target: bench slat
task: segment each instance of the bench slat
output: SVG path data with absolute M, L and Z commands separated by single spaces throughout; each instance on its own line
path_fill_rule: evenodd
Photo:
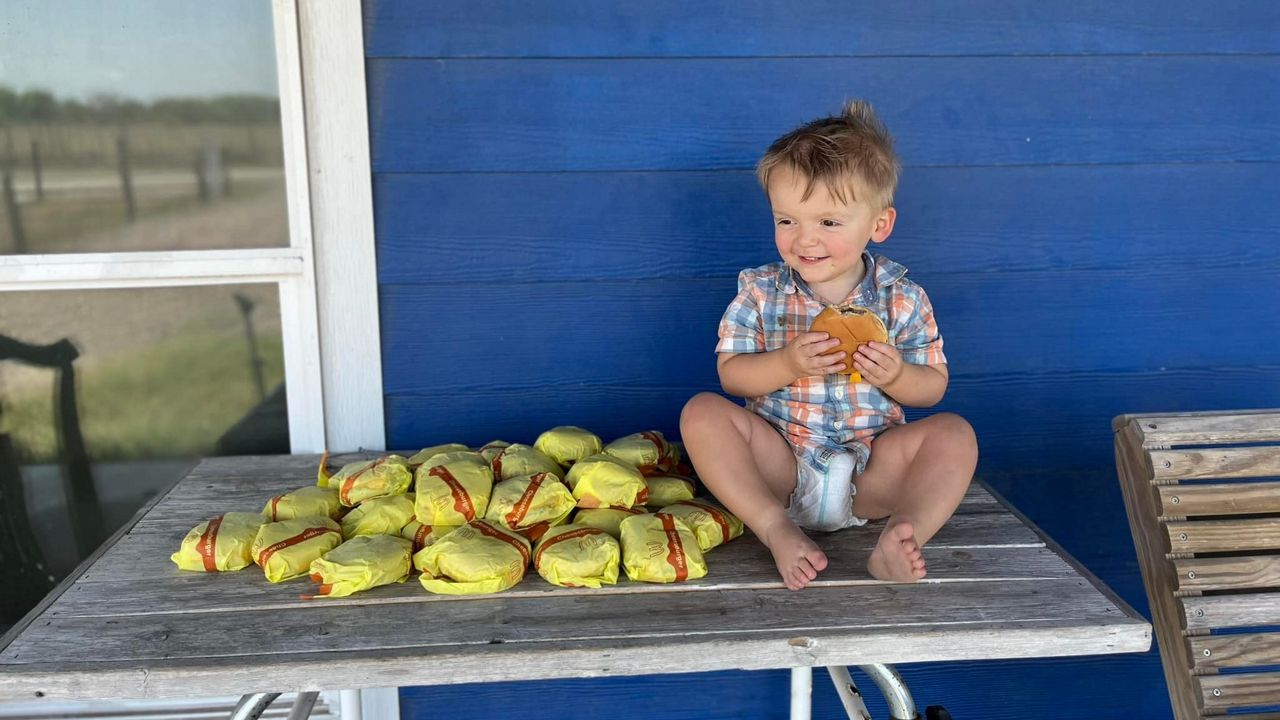
M 1206 712 L 1243 707 L 1250 707 L 1280 704 L 1280 672 L 1258 673 L 1203 676 L 1196 678 Z
M 1280 655 L 1280 632 L 1258 633 L 1192 637 L 1188 639 L 1192 660 L 1197 671 L 1215 671 L 1222 668 L 1248 667 L 1275 664 Z
M 1166 528 L 1172 553 L 1226 552 L 1280 549 L 1280 518 L 1259 518 L 1250 519 L 1168 522 Z
M 1280 475 L 1280 446 L 1263 446 L 1259 447 L 1207 449 L 1150 450 L 1155 480 L 1174 479 L 1228 478 L 1266 477 Z
M 1184 606 L 1173 594 L 1176 584 L 1171 563 L 1165 558 L 1167 538 L 1158 517 L 1158 496 L 1152 484 L 1152 470 L 1149 457 L 1142 447 L 1143 432 L 1135 418 L 1124 416 L 1113 421 L 1116 432 L 1114 444 L 1118 475 L 1132 535 L 1153 619 L 1153 626 L 1160 649 L 1161 662 L 1174 714 L 1180 720 L 1186 720 L 1198 716 L 1200 708 L 1189 682 L 1190 661 L 1182 633 Z
M 1255 413 L 1212 415 L 1180 415 L 1144 416 L 1139 418 L 1144 448 L 1168 447 L 1175 445 L 1189 445 L 1236 444 L 1254 442 L 1280 442 L 1280 412 L 1269 410 Z
M 1179 591 L 1199 591 L 1233 589 L 1255 589 L 1280 587 L 1280 556 L 1252 556 L 1244 557 L 1178 559 L 1174 561 Z M 1280 595 L 1276 595 L 1276 602 L 1280 602 Z
M 1180 598 L 1184 611 L 1185 627 L 1189 630 L 1244 627 L 1280 626 L 1280 605 L 1275 594 L 1253 594 Z
M 1280 513 L 1280 482 L 1259 482 L 1252 483 L 1189 485 L 1165 485 L 1158 488 L 1162 515 L 1182 517 L 1204 515 L 1223 515 L 1269 513 Z

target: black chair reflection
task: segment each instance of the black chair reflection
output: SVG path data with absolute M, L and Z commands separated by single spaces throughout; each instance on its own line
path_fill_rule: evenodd
M 87 557 L 105 538 L 104 520 L 90 469 L 90 463 L 81 432 L 76 397 L 73 363 L 80 353 L 67 338 L 46 346 L 33 345 L 0 335 L 0 361 L 11 360 L 59 371 L 53 399 L 63 468 L 63 487 L 73 537 L 80 557 Z M 0 576 L 6 579 L 6 591 L 0 594 L 0 628 L 14 623 L 50 591 L 56 582 L 49 570 L 30 523 L 21 474 L 19 456 L 9 435 L 0 432 Z

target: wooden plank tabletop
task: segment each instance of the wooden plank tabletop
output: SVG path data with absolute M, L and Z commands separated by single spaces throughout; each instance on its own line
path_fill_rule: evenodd
M 766 549 L 750 534 L 708 554 L 709 576 L 676 586 L 627 582 L 597 590 L 557 588 L 530 571 L 521 585 L 500 594 L 475 597 L 432 596 L 415 579 L 341 599 L 301 600 L 315 586 L 304 578 L 270 585 L 256 567 L 225 574 L 182 573 L 168 560 L 189 528 L 224 511 L 257 511 L 274 494 L 313 483 L 318 455 L 207 459 L 135 518 L 0 641 L 0 699 L 165 697 L 530 679 L 801 666 L 1057 656 L 1145 651 L 1151 642 L 1151 626 L 987 488 L 975 483 L 955 516 L 924 550 L 930 575 L 917 584 L 884 583 L 868 577 L 864 565 L 883 523 L 814 537 L 832 561 L 810 588 L 794 593 L 784 589 Z

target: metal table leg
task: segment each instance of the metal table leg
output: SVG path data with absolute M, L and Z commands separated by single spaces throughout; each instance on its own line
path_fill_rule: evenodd
M 271 704 L 279 697 L 282 693 L 257 693 L 242 696 L 231 715 L 230 720 L 258 720 Z M 287 720 L 305 720 L 309 718 L 318 699 L 319 692 L 303 692 L 298 694 L 290 710 Z
M 874 681 L 884 696 L 892 720 L 919 720 L 913 699 L 903 680 L 896 670 L 890 666 L 877 664 L 857 666 Z M 851 720 L 872 720 L 863 698 L 847 668 L 840 666 L 830 666 L 828 670 L 846 712 Z
M 311 716 L 311 713 L 318 698 L 319 692 L 304 692 L 298 694 L 286 720 L 305 720 Z
M 273 701 L 279 697 L 280 693 L 256 693 L 243 695 L 232 712 L 229 720 L 258 720 Z
M 861 694 L 846 667 L 842 666 L 829 666 L 827 669 L 836 688 L 839 697 L 850 720 L 870 720 L 871 716 Z
M 880 664 L 858 666 L 860 670 L 867 674 L 876 683 L 886 700 L 890 716 L 894 720 L 916 720 L 918 716 L 914 701 L 903 679 L 892 666 Z

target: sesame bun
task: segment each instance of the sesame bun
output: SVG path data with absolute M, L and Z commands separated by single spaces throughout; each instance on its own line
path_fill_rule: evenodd
M 843 351 L 847 354 L 845 361 L 847 368 L 838 374 L 850 375 L 851 382 L 861 382 L 860 373 L 852 366 L 853 356 L 860 345 L 870 341 L 888 342 L 888 335 L 886 326 L 874 312 L 864 307 L 846 305 L 841 307 L 829 306 L 824 308 L 814 320 L 809 329 L 812 332 L 825 332 L 832 338 L 840 340 L 839 346 L 830 352 Z

